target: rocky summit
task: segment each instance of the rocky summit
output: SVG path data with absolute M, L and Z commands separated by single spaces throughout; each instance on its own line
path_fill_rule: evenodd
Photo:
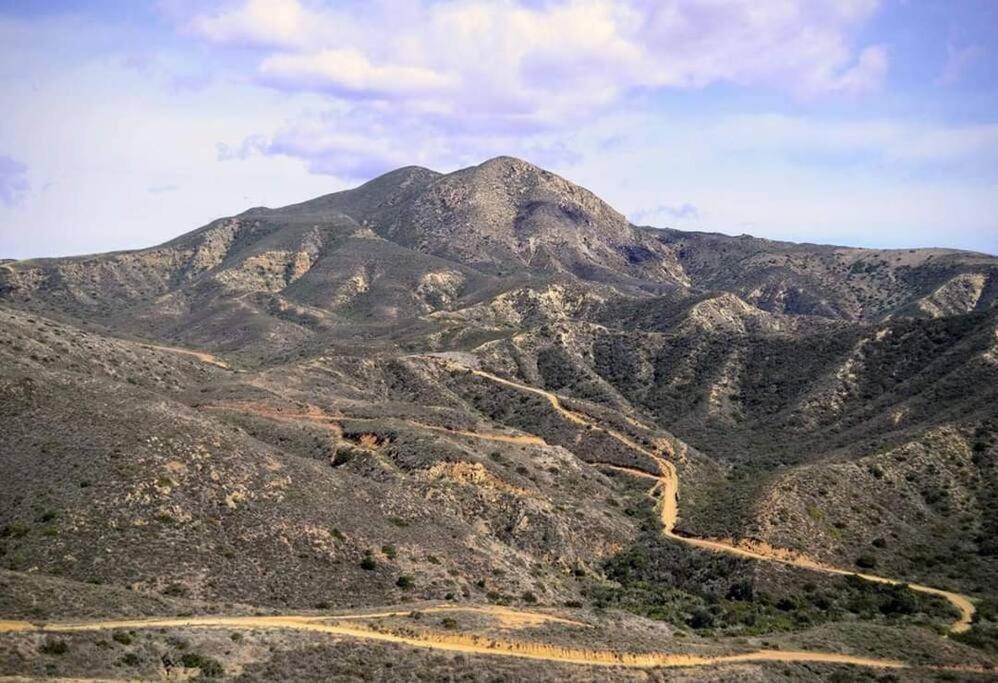
M 943 249 L 878 250 L 799 244 L 634 225 L 589 190 L 521 160 L 502 157 L 449 174 L 407 166 L 350 189 L 282 208 L 251 208 L 145 250 L 0 264 L 0 677 L 154 678 L 177 674 L 260 680 L 758 680 L 987 680 L 998 648 L 998 257 Z

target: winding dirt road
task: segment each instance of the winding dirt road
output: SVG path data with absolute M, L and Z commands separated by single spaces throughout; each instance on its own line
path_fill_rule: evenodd
M 298 615 L 250 616 L 211 616 L 127 619 L 39 624 L 21 621 L 0 621 L 0 633 L 73 633 L 125 629 L 191 628 L 239 630 L 246 629 L 303 631 L 391 643 L 420 648 L 461 653 L 512 657 L 558 663 L 637 668 L 718 666 L 728 664 L 774 662 L 791 663 L 821 663 L 863 666 L 884 669 L 918 668 L 935 670 L 986 673 L 986 668 L 966 666 L 914 666 L 903 661 L 841 654 L 805 651 L 763 650 L 726 655 L 702 655 L 652 652 L 642 653 L 572 648 L 536 642 L 505 640 L 487 636 L 432 632 L 399 632 L 373 626 L 369 622 L 374 619 L 406 615 L 410 612 L 391 611 L 330 616 Z M 420 608 L 420 612 L 471 612 L 495 616 L 504 627 L 518 629 L 550 622 L 583 627 L 588 625 L 547 614 L 492 606 L 472 606 L 444 605 L 436 607 Z
M 564 647 L 538 642 L 508 640 L 473 634 L 402 631 L 371 624 L 373 620 L 406 616 L 411 609 L 337 615 L 211 616 L 101 620 L 40 624 L 23 621 L 0 621 L 0 633 L 68 633 L 126 629 L 179 628 L 292 630 L 399 644 L 411 647 L 461 653 L 512 657 L 557 663 L 640 668 L 675 667 L 702 667 L 744 663 L 817 663 L 860 666 L 884 669 L 915 669 L 969 673 L 993 673 L 992 669 L 974 666 L 917 666 L 903 661 L 825 652 L 782 650 L 761 650 L 725 655 L 704 655 L 655 652 L 639 653 Z M 544 397 L 559 414 L 574 423 L 598 430 L 654 461 L 660 469 L 658 475 L 636 468 L 604 463 L 595 464 L 638 477 L 655 480 L 655 488 L 661 488 L 660 517 L 664 536 L 696 547 L 757 560 L 774 562 L 832 574 L 854 575 L 870 581 L 898 585 L 903 581 L 831 567 L 790 551 L 732 541 L 688 537 L 674 532 L 678 514 L 678 475 L 672 463 L 623 434 L 598 423 L 590 417 L 565 407 L 557 395 L 473 368 L 470 372 L 489 380 Z M 501 629 L 519 630 L 550 623 L 572 628 L 592 628 L 589 624 L 550 614 L 491 605 L 469 606 L 449 604 L 417 608 L 422 613 L 464 612 L 482 614 L 494 618 Z M 337 419 L 352 419 L 325 414 L 310 405 L 304 412 L 262 411 L 258 405 L 216 406 L 212 409 L 242 409 L 272 417 L 320 422 L 338 430 Z M 967 596 L 927 586 L 908 584 L 914 590 L 943 597 L 960 610 L 960 618 L 949 627 L 954 634 L 968 630 L 975 609 Z M 517 443 L 546 444 L 538 436 L 455 430 L 409 421 L 415 426 L 468 437 Z
M 675 466 L 659 454 L 642 446 L 623 434 L 600 424 L 589 417 L 565 407 L 556 394 L 507 379 L 485 371 L 458 366 L 488 380 L 544 397 L 558 413 L 570 421 L 602 432 L 654 461 L 658 465 L 661 490 L 660 518 L 664 535 L 669 538 L 695 547 L 751 559 L 778 563 L 830 574 L 854 576 L 873 582 L 892 585 L 907 585 L 911 590 L 944 598 L 958 610 L 961 616 L 949 626 L 951 634 L 969 631 L 975 610 L 973 602 L 965 595 L 937 588 L 870 574 L 859 573 L 825 564 L 796 552 L 772 547 L 761 543 L 743 544 L 714 539 L 697 538 L 676 533 L 675 528 L 678 517 L 679 480 Z M 650 475 L 644 471 L 612 465 L 602 465 L 643 477 Z
M 678 515 L 679 481 L 676 467 L 657 452 L 648 449 L 622 433 L 604 426 L 588 416 L 566 407 L 557 394 L 498 376 L 488 372 L 445 361 L 446 365 L 454 369 L 467 370 L 484 379 L 543 397 L 561 416 L 575 424 L 600 431 L 656 463 L 659 470 L 657 475 L 637 468 L 605 463 L 594 464 L 639 477 L 656 480 L 661 491 L 659 511 L 663 534 L 670 539 L 703 549 L 755 560 L 773 562 L 834 575 L 855 576 L 873 582 L 890 585 L 906 585 L 915 591 L 940 597 L 951 603 L 959 611 L 960 617 L 949 626 L 952 633 L 961 633 L 969 630 L 975 610 L 973 603 L 967 596 L 946 590 L 866 573 L 859 573 L 825 564 L 797 552 L 773 547 L 757 542 L 733 541 L 686 536 L 675 531 Z M 339 422 L 345 419 L 360 421 L 367 419 L 328 414 L 315 406 L 307 406 L 304 411 L 284 411 L 256 403 L 233 402 L 204 406 L 211 410 L 229 410 L 256 414 L 278 420 L 309 421 L 342 434 Z M 397 418 L 414 427 L 477 439 L 531 445 L 548 445 L 544 439 L 536 435 L 450 429 L 403 418 Z

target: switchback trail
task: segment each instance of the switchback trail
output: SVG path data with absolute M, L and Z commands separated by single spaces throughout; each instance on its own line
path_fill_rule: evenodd
M 644 447 L 622 433 L 602 425 L 588 416 L 565 407 L 558 396 L 554 393 L 507 379 L 488 372 L 453 364 L 457 367 L 494 382 L 544 397 L 558 413 L 570 421 L 602 432 L 654 461 L 658 466 L 661 491 L 660 518 L 664 535 L 669 538 L 699 548 L 751 559 L 778 563 L 830 574 L 854 576 L 873 582 L 892 585 L 907 585 L 911 590 L 940 597 L 951 603 L 961 615 L 950 627 L 950 633 L 962 633 L 969 630 L 975 610 L 974 604 L 967 596 L 946 590 L 875 575 L 855 572 L 825 564 L 794 551 L 774 548 L 762 543 L 751 543 L 692 537 L 677 533 L 675 529 L 678 516 L 678 475 L 675 466 L 659 454 Z M 613 465 L 601 464 L 639 476 L 648 476 L 647 472 Z

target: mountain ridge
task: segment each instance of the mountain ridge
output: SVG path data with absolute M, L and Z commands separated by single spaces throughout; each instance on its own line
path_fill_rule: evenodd
M 830 318 L 874 320 L 900 313 L 930 315 L 933 308 L 970 311 L 990 307 L 998 296 L 998 259 L 970 252 L 929 250 L 871 250 L 774 242 L 756 238 L 636 227 L 586 189 L 511 156 L 498 158 L 446 175 L 419 167 L 402 167 L 355 188 L 275 209 L 258 208 L 215 221 L 155 247 L 101 255 L 5 262 L 0 270 L 0 296 L 8 299 L 28 295 L 40 285 L 58 292 L 67 305 L 78 304 L 91 316 L 95 308 L 121 309 L 144 297 L 174 295 L 190 299 L 182 290 L 213 279 L 227 288 L 277 294 L 288 288 L 305 289 L 311 268 L 340 262 L 326 270 L 324 289 L 340 289 L 348 300 L 351 288 L 365 288 L 385 274 L 351 271 L 343 261 L 352 257 L 341 249 L 350 240 L 380 237 L 414 253 L 413 261 L 425 260 L 405 281 L 384 283 L 398 304 L 384 311 L 388 317 L 408 318 L 432 311 L 417 297 L 405 296 L 401 290 L 434 289 L 432 279 L 447 281 L 452 292 L 434 292 L 433 299 L 451 302 L 472 269 L 478 280 L 499 282 L 510 277 L 564 277 L 614 286 L 625 296 L 661 295 L 668 291 L 730 291 L 753 306 L 774 313 L 806 313 Z M 442 258 L 455 266 L 435 269 L 425 257 Z

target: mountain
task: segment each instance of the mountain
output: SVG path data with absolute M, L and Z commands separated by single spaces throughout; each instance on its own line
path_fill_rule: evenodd
M 698 287 L 735 292 L 752 304 L 769 311 L 816 315 L 852 320 L 882 320 L 895 315 L 937 317 L 988 309 L 994 305 L 998 283 L 995 278 L 994 257 L 984 254 L 938 249 L 874 250 L 776 242 L 745 236 L 732 238 L 724 235 L 651 229 L 661 241 L 675 249 L 683 269 Z
M 998 641 L 998 407 L 998 257 L 946 249 L 873 250 L 800 244 L 636 226 L 588 190 L 524 161 L 503 157 L 448 174 L 407 166 L 348 190 L 282 208 L 252 208 L 149 249 L 69 258 L 0 262 L 0 619 L 91 624 L 58 637 L 0 621 L 0 675 L 150 677 L 178 667 L 262 679 L 440 677 L 443 665 L 426 648 L 465 654 L 445 661 L 459 676 L 485 670 L 511 678 L 629 679 L 638 669 L 686 662 L 690 678 L 809 678 L 842 674 L 843 665 L 905 661 L 914 676 L 978 675 L 993 661 Z M 172 622 L 151 633 L 136 621 L 121 639 L 114 617 L 181 617 L 206 614 L 202 630 Z M 338 615 L 320 634 L 311 618 Z

